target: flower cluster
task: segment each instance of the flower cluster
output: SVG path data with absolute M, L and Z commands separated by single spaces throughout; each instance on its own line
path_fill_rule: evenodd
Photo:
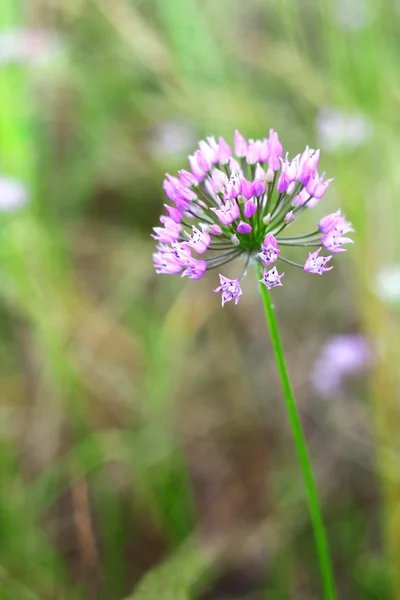
M 283 273 L 279 274 L 275 262 L 280 261 L 302 268 L 309 273 L 321 274 L 332 269 L 328 264 L 332 256 L 319 256 L 323 247 L 333 254 L 343 252 L 345 244 L 353 242 L 345 235 L 354 230 L 339 211 L 321 218 L 316 231 L 300 236 L 285 237 L 280 234 L 307 209 L 315 206 L 323 196 L 332 179 L 325 180 L 318 172 L 319 152 L 308 148 L 290 160 L 287 153 L 283 158 L 283 148 L 276 131 L 270 130 L 269 138 L 261 140 L 246 140 L 239 132 L 235 132 L 233 150 L 223 138 L 210 137 L 199 143 L 199 147 L 189 158 L 190 170 L 180 170 L 177 176 L 165 175 L 164 192 L 172 204 L 164 204 L 168 214 L 160 217 L 162 226 L 154 228 L 153 236 L 158 242 L 157 251 L 153 256 L 156 273 L 179 274 L 194 279 L 202 278 L 207 270 L 220 267 L 242 255 L 247 256 L 242 275 L 232 281 L 220 274 L 220 286 L 214 290 L 222 293 L 222 305 L 231 299 L 237 303 L 242 292 L 240 284 L 251 258 L 261 262 L 264 267 L 261 281 L 269 290 L 282 284 Z M 281 255 L 282 248 L 291 246 L 317 247 L 302 264 L 293 263 Z

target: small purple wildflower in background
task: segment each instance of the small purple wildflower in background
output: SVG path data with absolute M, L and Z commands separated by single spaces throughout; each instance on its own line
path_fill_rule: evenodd
M 359 374 L 366 370 L 370 364 L 372 359 L 372 354 L 370 346 L 367 339 L 361 335 L 340 335 L 332 338 L 327 342 L 323 348 L 319 357 L 316 361 L 311 376 L 311 380 L 314 388 L 322 397 L 328 397 L 337 394 L 341 389 L 343 385 L 343 381 L 346 377 Z
M 384 302 L 395 305 L 400 304 L 400 263 L 393 263 L 384 266 L 378 273 L 376 280 L 374 283 L 373 290 Z
M 19 28 L 11 28 L 0 33 L 0 66 L 7 65 L 8 63 L 21 61 L 36 65 L 44 65 L 53 61 L 59 57 L 61 49 L 60 37 L 56 32 L 45 30 L 31 30 Z
M 156 272 L 162 274 L 179 274 L 198 280 L 209 270 L 220 267 L 239 257 L 245 257 L 245 265 L 241 274 L 233 281 L 220 274 L 220 285 L 214 291 L 222 294 L 222 305 L 231 300 L 237 304 L 242 293 L 240 283 L 246 272 L 251 258 L 265 267 L 261 281 L 269 290 L 282 285 L 283 273 L 279 273 L 276 263 L 281 261 L 300 268 L 308 273 L 321 274 L 331 270 L 332 266 L 326 266 L 333 256 L 319 256 L 323 247 L 333 254 L 344 252 L 344 245 L 353 241 L 346 235 L 354 230 L 339 210 L 320 219 L 317 230 L 303 235 L 287 237 L 280 236 L 304 211 L 318 204 L 332 181 L 317 172 L 320 151 L 307 148 L 290 161 L 288 154 L 283 159 L 283 147 L 276 132 L 271 129 L 269 137 L 262 140 L 247 140 L 236 130 L 234 137 L 233 150 L 223 138 L 208 137 L 189 158 L 190 170 L 180 170 L 177 176 L 166 175 L 163 188 L 171 204 L 165 204 L 168 215 L 160 218 L 162 225 L 154 228 L 153 236 L 158 242 L 157 251 L 153 256 Z M 300 265 L 281 256 L 285 246 L 316 247 Z
M 23 207 L 28 201 L 28 191 L 25 185 L 23 185 L 20 181 L 13 179 L 4 177 L 0 177 L 0 211 L 4 211 L 4 212 L 17 210 Z
M 374 9 L 376 5 L 372 0 L 336 0 L 334 10 L 336 19 L 339 25 L 346 29 L 356 31 L 368 27 L 371 23 L 374 17 Z
M 346 150 L 351 150 L 360 147 L 372 137 L 373 133 L 373 125 L 369 118 L 361 112 L 344 112 L 332 107 L 326 107 L 320 110 L 316 120 L 316 133 L 318 142 L 321 148 L 332 152 Z
M 174 157 L 178 157 L 187 153 L 195 142 L 196 140 L 194 127 L 189 121 L 182 119 L 170 119 L 156 125 L 148 145 L 149 150 L 152 155 L 159 159 L 165 159 L 165 156 Z

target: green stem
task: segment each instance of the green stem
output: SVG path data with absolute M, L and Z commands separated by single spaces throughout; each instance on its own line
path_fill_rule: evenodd
M 298 457 L 307 494 L 308 504 L 315 540 L 319 562 L 320 571 L 324 590 L 324 600 L 335 600 L 336 596 L 332 568 L 326 534 L 312 468 L 306 443 L 288 372 L 271 296 L 264 284 L 260 284 L 266 318 L 270 334 L 281 383 L 287 411 Z M 258 265 L 259 278 L 262 278 L 262 266 Z

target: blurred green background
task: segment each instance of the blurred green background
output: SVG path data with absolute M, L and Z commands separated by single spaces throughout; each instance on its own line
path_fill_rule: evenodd
M 150 233 L 163 206 L 163 174 L 187 167 L 187 156 L 205 135 L 224 135 L 230 143 L 236 128 L 248 137 L 265 137 L 272 126 L 292 156 L 308 145 L 322 148 L 322 166 L 335 180 L 321 203 L 307 218 L 311 227 L 320 216 L 341 207 L 356 229 L 355 243 L 324 279 L 295 272 L 274 295 L 287 357 L 317 479 L 332 552 L 339 600 L 400 599 L 400 388 L 399 363 L 400 167 L 400 5 L 392 0 L 217 0 L 0 0 L 0 177 L 14 178 L 28 187 L 30 201 L 22 208 L 7 211 L 0 199 L 0 600 L 137 600 L 320 599 L 322 594 L 307 508 L 253 272 L 246 277 L 241 304 L 222 309 L 213 289 L 218 280 L 215 271 L 195 282 L 154 275 L 151 259 L 154 246 Z M 363 376 L 351 378 L 332 396 L 324 399 L 311 385 L 312 368 L 324 345 L 334 334 L 364 334 L 373 348 L 373 362 Z

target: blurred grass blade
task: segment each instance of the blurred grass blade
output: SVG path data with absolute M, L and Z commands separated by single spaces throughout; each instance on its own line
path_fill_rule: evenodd
M 160 565 L 151 570 L 142 580 L 139 584 L 135 592 L 124 600 L 190 600 L 193 596 L 193 590 L 201 579 L 202 583 L 209 573 L 214 562 L 214 558 L 212 552 L 207 552 L 196 544 L 195 540 L 192 539 L 182 545 L 167 559 Z
M 226 80 L 226 75 L 223 58 L 220 53 L 219 48 L 212 34 L 210 23 L 207 18 L 205 3 L 194 0 L 155 0 L 156 6 L 161 17 L 164 28 L 168 37 L 178 71 L 184 79 L 192 84 L 221 83 Z

